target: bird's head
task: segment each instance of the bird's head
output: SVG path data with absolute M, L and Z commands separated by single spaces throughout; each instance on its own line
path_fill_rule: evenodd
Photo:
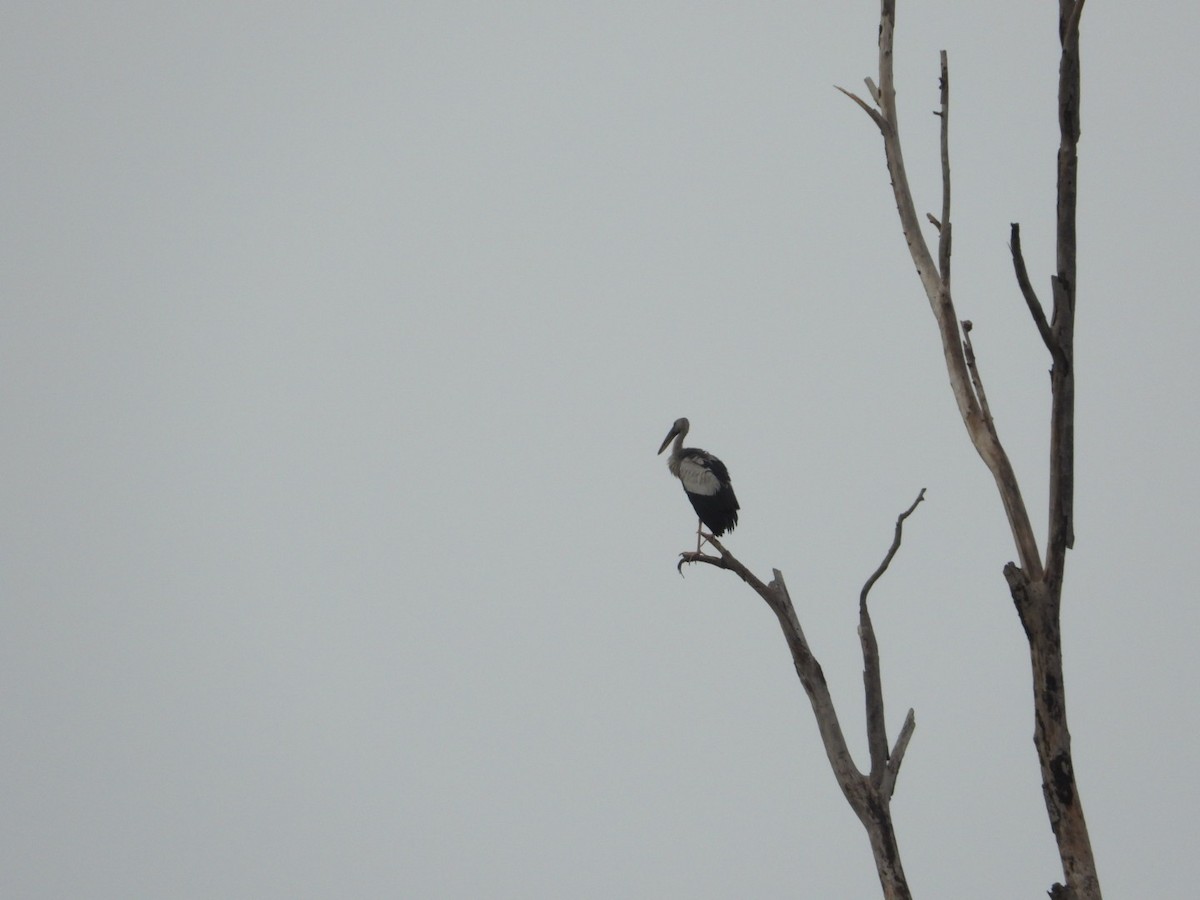
M 667 447 L 676 435 L 685 436 L 690 428 L 688 418 L 682 417 L 675 420 L 671 429 L 660 446 L 659 455 L 666 450 Z

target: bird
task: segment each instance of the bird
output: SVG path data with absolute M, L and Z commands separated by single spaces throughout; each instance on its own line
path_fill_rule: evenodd
M 660 456 L 675 439 L 667 465 L 671 473 L 679 479 L 699 519 L 697 534 L 697 554 L 704 538 L 701 525 L 707 526 L 715 537 L 734 529 L 737 523 L 739 506 L 727 468 L 721 460 L 704 450 L 684 447 L 683 442 L 691 426 L 687 418 L 679 418 L 673 424 L 658 452 Z

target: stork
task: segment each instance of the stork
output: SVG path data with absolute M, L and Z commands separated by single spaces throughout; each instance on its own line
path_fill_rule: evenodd
M 737 525 L 739 505 L 733 490 L 728 470 L 723 462 L 705 450 L 683 447 L 683 441 L 690 429 L 688 418 L 679 418 L 674 423 L 658 451 L 660 456 L 674 439 L 668 465 L 672 474 L 678 477 L 699 519 L 697 531 L 697 554 L 705 537 L 701 525 L 708 526 L 713 536 L 720 536 Z

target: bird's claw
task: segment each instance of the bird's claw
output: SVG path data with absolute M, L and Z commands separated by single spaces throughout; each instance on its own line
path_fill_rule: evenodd
M 698 562 L 705 558 L 705 554 L 698 551 L 684 551 L 680 553 L 680 558 L 677 564 L 677 570 L 682 577 L 682 566 L 686 563 L 690 564 Z
M 710 556 L 699 551 L 684 551 L 679 554 L 680 558 L 677 564 L 677 570 L 682 577 L 682 567 L 685 563 L 690 564 L 706 560 L 713 560 L 718 558 Z

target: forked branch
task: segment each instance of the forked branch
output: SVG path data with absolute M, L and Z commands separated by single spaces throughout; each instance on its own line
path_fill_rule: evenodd
M 889 751 L 886 734 L 879 649 L 867 606 L 867 594 L 887 569 L 900 547 L 903 523 L 924 499 L 925 489 L 897 519 L 893 541 L 883 561 L 867 581 L 859 596 L 860 621 L 859 632 L 864 660 L 864 679 L 868 741 L 871 763 L 870 772 L 864 775 L 853 762 L 821 667 L 808 645 L 781 573 L 777 568 L 770 583 L 763 582 L 711 535 L 706 538 L 718 555 L 695 551 L 681 553 L 678 567 L 682 573 L 683 564 L 701 563 L 734 572 L 757 592 L 777 616 L 794 661 L 795 668 L 812 706 L 826 753 L 840 788 L 867 831 L 885 898 L 900 900 L 911 897 L 903 871 L 890 813 L 890 803 L 901 764 L 916 724 L 913 710 L 909 710 L 894 746 Z
M 895 0 L 882 0 L 879 36 L 879 85 L 876 108 L 868 109 L 883 138 L 885 157 L 904 238 L 937 322 L 950 383 L 962 420 L 975 448 L 991 472 L 996 483 L 1022 567 L 1036 577 L 1042 573 L 1041 557 L 1015 473 L 993 425 L 989 424 L 967 362 L 959 331 L 959 323 L 952 297 L 950 279 L 950 257 L 952 242 L 949 141 L 949 74 L 946 53 L 941 53 L 940 104 L 941 160 L 942 182 L 941 217 L 937 222 L 939 241 L 937 264 L 926 241 L 907 178 L 901 142 L 893 74 L 893 44 L 895 25 Z M 864 100 L 843 90 L 862 108 L 869 108 Z

